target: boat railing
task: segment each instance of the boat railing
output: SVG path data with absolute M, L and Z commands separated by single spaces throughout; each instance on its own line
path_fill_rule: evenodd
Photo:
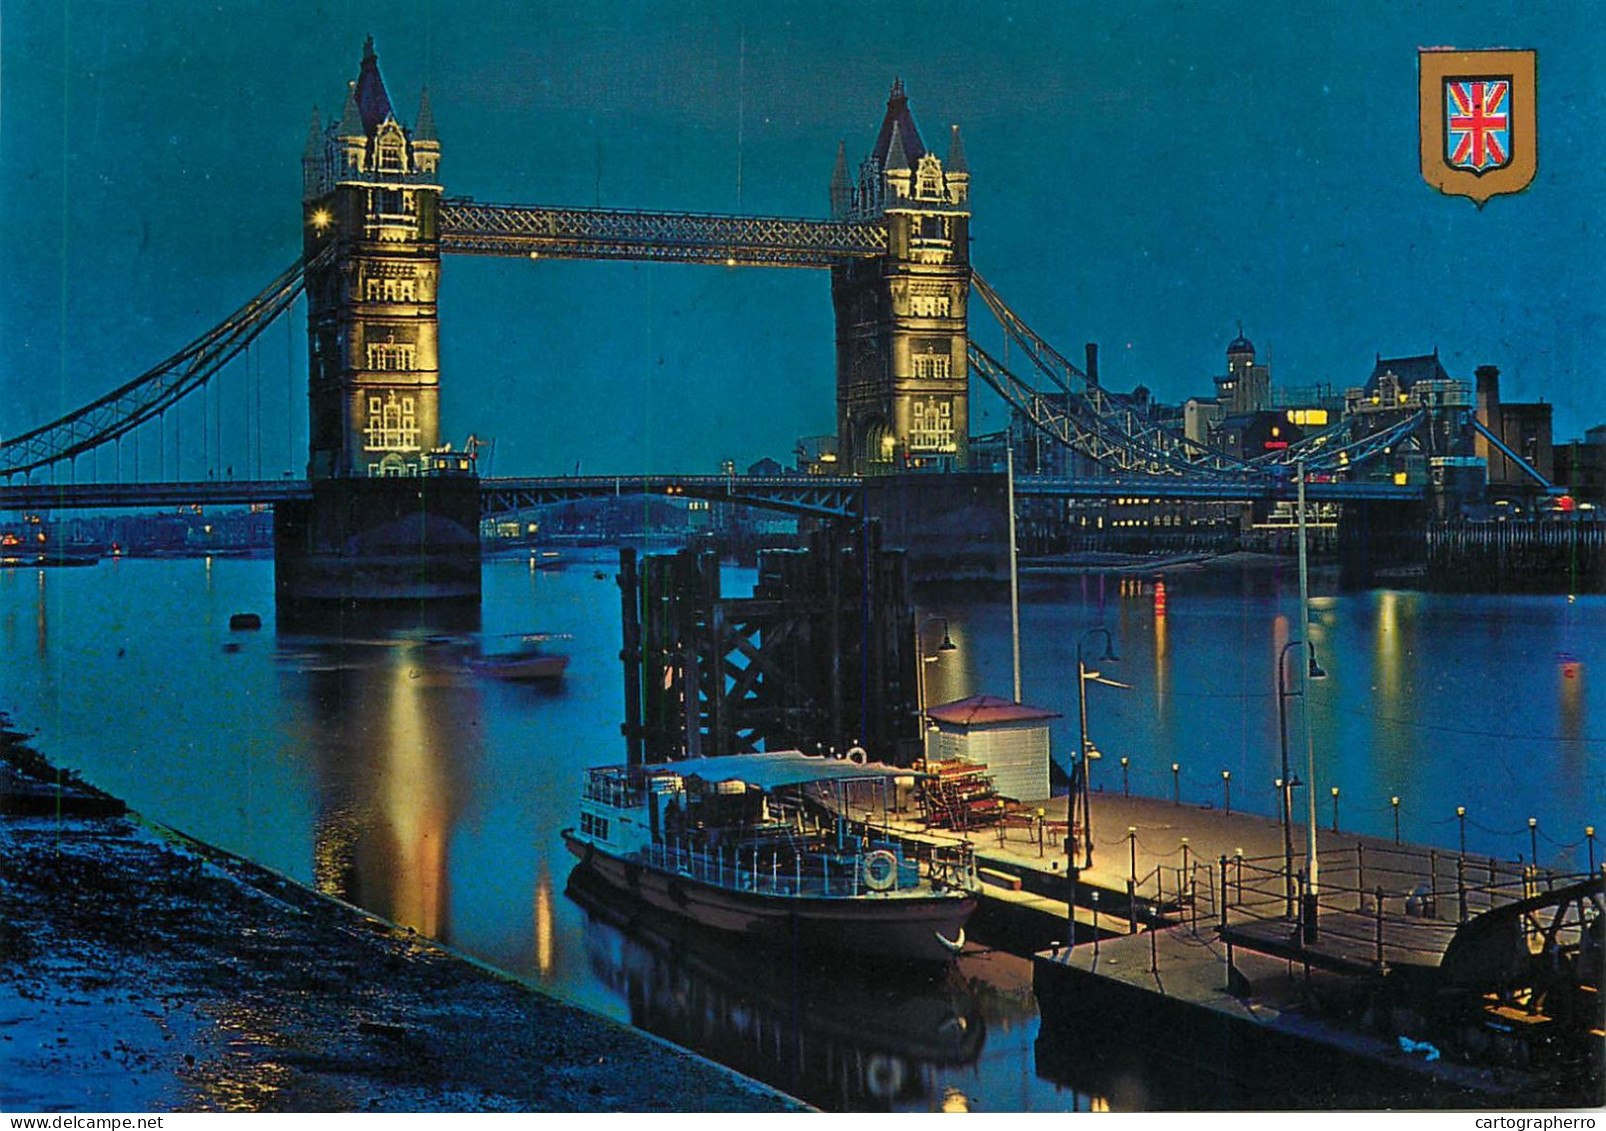
M 582 798 L 617 809 L 625 809 L 639 806 L 643 801 L 643 791 L 621 772 L 610 770 L 589 770 L 584 779 Z
M 808 848 L 799 842 L 783 843 L 710 845 L 687 837 L 652 844 L 647 853 L 649 863 L 663 871 L 677 873 L 699 882 L 741 892 L 791 897 L 850 898 L 873 892 L 887 894 L 910 889 L 920 884 L 918 869 L 890 844 L 873 846 L 867 851 L 848 850 L 837 852 Z M 871 856 L 884 852 L 896 862 L 888 877 L 879 881 L 867 878 Z M 947 862 L 945 887 L 963 887 L 959 862 Z M 974 878 L 974 864 L 971 860 L 968 873 Z M 872 888 L 869 884 L 878 882 L 883 886 Z
M 967 891 L 973 891 L 979 889 L 980 883 L 973 846 L 967 841 L 933 846 L 928 861 L 928 875 L 933 886 L 937 888 L 955 888 Z

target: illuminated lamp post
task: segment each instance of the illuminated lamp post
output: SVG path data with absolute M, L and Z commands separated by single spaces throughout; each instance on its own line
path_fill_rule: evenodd
M 1075 768 L 1077 779 L 1073 793 L 1073 805 L 1079 806 L 1083 836 L 1083 869 L 1091 869 L 1093 861 L 1093 844 L 1090 815 L 1090 762 L 1092 755 L 1092 745 L 1088 737 L 1086 683 L 1091 679 L 1120 687 L 1128 686 L 1103 679 L 1099 672 L 1087 670 L 1083 651 L 1085 644 L 1096 636 L 1103 636 L 1105 651 L 1097 658 L 1099 662 L 1115 662 L 1119 660 L 1113 648 L 1113 640 L 1108 630 L 1101 627 L 1095 627 L 1086 631 L 1078 641 L 1077 650 L 1079 741 L 1079 753 Z
M 946 617 L 933 615 L 925 617 L 917 626 L 915 634 L 915 653 L 918 666 L 917 675 L 918 706 L 921 725 L 922 758 L 924 754 L 925 733 L 927 726 L 927 688 L 925 672 L 925 664 L 938 662 L 942 653 L 955 651 L 957 647 L 949 636 L 949 623 Z M 934 623 L 941 623 L 943 631 L 942 640 L 934 654 L 928 656 L 924 651 L 923 640 L 924 630 Z
M 1284 870 L 1286 903 L 1285 912 L 1288 919 L 1294 916 L 1294 889 L 1291 805 L 1293 789 L 1300 784 L 1290 771 L 1288 746 L 1287 698 L 1304 693 L 1299 689 L 1289 690 L 1286 685 L 1287 657 L 1293 649 L 1303 646 L 1308 650 L 1307 680 L 1324 678 L 1326 673 L 1317 663 L 1313 644 L 1294 639 L 1285 644 L 1279 654 L 1277 676 L 1279 727 L 1281 755 L 1281 777 L 1279 781 L 1284 848 Z

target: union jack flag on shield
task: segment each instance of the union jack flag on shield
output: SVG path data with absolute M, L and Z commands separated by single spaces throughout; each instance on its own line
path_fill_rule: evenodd
M 1536 57 L 1532 50 L 1464 51 L 1429 49 L 1419 52 L 1421 151 L 1422 174 L 1429 184 L 1447 194 L 1469 196 L 1480 207 L 1494 195 L 1519 192 L 1531 182 L 1537 168 L 1536 109 Z
M 1444 84 L 1444 99 L 1446 119 L 1445 140 L 1446 159 L 1453 168 L 1468 170 L 1478 175 L 1506 166 L 1511 161 L 1511 79 L 1507 77 L 1480 79 L 1445 79 Z

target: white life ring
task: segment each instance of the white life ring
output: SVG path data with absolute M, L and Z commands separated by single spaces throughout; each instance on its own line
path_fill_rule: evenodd
M 861 864 L 861 871 L 863 886 L 872 891 L 882 892 L 895 889 L 898 879 L 898 861 L 893 852 L 883 849 L 868 852 L 863 858 Z
M 867 751 L 862 746 L 854 745 L 847 750 L 846 755 L 847 760 L 858 765 L 863 765 L 867 763 L 868 757 Z

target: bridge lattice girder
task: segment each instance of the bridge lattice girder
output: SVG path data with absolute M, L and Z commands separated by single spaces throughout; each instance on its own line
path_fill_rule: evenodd
M 272 321 L 289 308 L 304 287 L 304 272 L 310 265 L 300 258 L 259 293 L 215 327 L 155 367 L 74 412 L 48 424 L 0 442 L 0 474 L 8 477 L 66 460 L 118 438 L 163 412 L 212 378 L 226 364 L 246 348 Z
M 1414 437 L 1428 419 L 1424 409 L 1382 431 L 1345 443 L 1354 423 L 1346 418 L 1331 428 L 1268 455 L 1245 462 L 1155 424 L 1130 398 L 1104 389 L 1022 321 L 980 275 L 972 273 L 972 285 L 1006 333 L 1060 392 L 1046 395 L 972 342 L 969 349 L 972 369 L 1044 434 L 1119 473 L 1198 476 L 1219 480 L 1235 477 L 1262 478 L 1302 461 L 1308 472 L 1340 472 L 1363 463 Z
M 484 479 L 481 483 L 482 514 L 487 516 L 542 507 L 564 502 L 628 495 L 657 495 L 674 498 L 692 498 L 754 506 L 796 514 L 823 517 L 853 517 L 862 513 L 862 480 L 856 477 L 774 476 L 677 476 L 605 476 Z
M 441 250 L 449 253 L 577 259 L 649 260 L 743 266 L 779 266 L 825 268 L 850 260 L 885 254 L 888 245 L 886 228 L 880 224 L 777 217 L 494 204 L 458 198 L 440 204 Z
M 1059 395 L 1042 393 L 1007 370 L 1001 363 L 973 347 L 973 362 L 986 381 L 1047 435 L 1082 452 L 1111 470 L 1157 474 L 1243 474 L 1247 467 L 1241 460 L 1189 440 L 1152 422 L 1128 397 L 1106 390 L 1030 328 L 979 274 L 972 273 L 972 286 L 1009 337 L 1059 390 Z
M 1342 421 L 1336 426 L 1255 461 L 1256 467 L 1289 467 L 1302 460 L 1308 471 L 1341 471 L 1346 468 L 1362 464 L 1402 443 L 1409 442 L 1416 438 L 1427 419 L 1427 410 L 1421 409 L 1387 428 L 1348 443 L 1342 442 L 1350 430 L 1348 421 Z

